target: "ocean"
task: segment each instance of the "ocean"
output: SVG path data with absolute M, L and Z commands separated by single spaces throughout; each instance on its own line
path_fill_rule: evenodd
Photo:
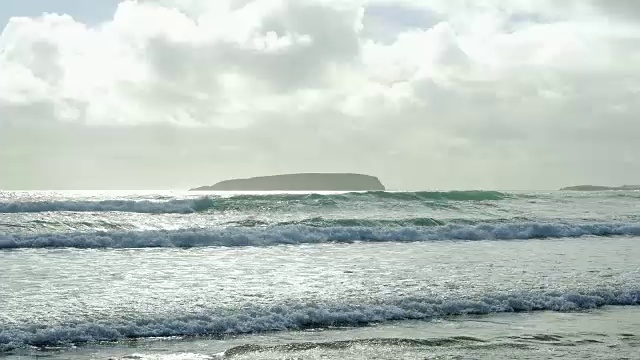
M 640 359 L 640 191 L 580 192 L 502 192 L 494 191 L 303 193 L 229 193 L 162 191 L 98 192 L 0 191 L 0 358 L 8 359 L 402 359 Z

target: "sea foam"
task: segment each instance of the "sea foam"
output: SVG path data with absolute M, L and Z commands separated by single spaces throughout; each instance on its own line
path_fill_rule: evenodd
M 104 341 L 115 341 L 134 338 L 188 336 L 221 336 L 252 333 L 338 326 L 360 326 L 381 322 L 399 320 L 422 320 L 456 315 L 510 312 L 551 311 L 572 311 L 597 308 L 607 305 L 622 305 L 631 306 L 640 304 L 640 287 L 619 289 L 602 289 L 555 292 L 534 291 L 492 294 L 477 298 L 453 299 L 412 297 L 392 299 L 375 303 L 352 304 L 348 303 L 299 303 L 268 306 L 246 306 L 236 309 L 217 309 L 205 310 L 198 314 L 138 319 L 133 318 L 88 319 L 62 324 L 12 324 L 0 326 L 0 351 L 29 346 L 41 347 L 67 345 Z
M 524 222 L 520 223 L 428 226 L 424 227 L 412 226 L 347 226 L 317 227 L 305 225 L 280 225 L 249 227 L 231 227 L 167 230 L 131 231 L 109 231 L 37 234 L 0 235 L 0 249 L 31 248 L 137 248 L 164 247 L 207 247 L 211 246 L 226 247 L 259 246 L 336 243 L 369 242 L 414 242 L 460 240 L 517 240 L 555 238 L 573 238 L 587 236 L 609 237 L 614 236 L 640 236 L 640 225 L 628 223 L 603 223 L 581 224 L 547 223 Z
M 174 199 L 162 201 L 153 200 L 110 199 L 97 201 L 89 200 L 63 200 L 0 202 L 0 213 L 26 213 L 63 211 L 70 212 L 116 212 L 157 213 L 181 213 L 186 214 L 214 209 L 222 211 L 229 209 L 246 209 L 270 207 L 286 207 L 290 204 L 300 204 L 312 206 L 330 206 L 340 203 L 379 201 L 423 202 L 464 201 L 490 201 L 506 199 L 512 196 L 507 194 L 493 191 L 462 191 L 440 192 L 390 192 L 375 191 L 371 192 L 358 192 L 327 194 L 310 193 L 306 194 L 295 193 L 239 194 L 228 196 L 214 195 L 189 199 Z
M 0 213 L 26 213 L 49 212 L 124 212 L 147 213 L 181 213 L 183 214 L 209 210 L 215 206 L 214 200 L 208 197 L 194 199 L 177 199 L 166 201 L 134 200 L 111 200 L 93 201 L 77 200 L 55 201 L 0 202 Z

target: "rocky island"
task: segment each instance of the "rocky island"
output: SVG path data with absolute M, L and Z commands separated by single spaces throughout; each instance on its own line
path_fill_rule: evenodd
M 367 175 L 348 173 L 299 173 L 297 174 L 289 174 L 255 177 L 244 179 L 235 179 L 223 181 L 210 186 L 204 186 L 192 189 L 189 191 L 384 191 L 385 187 L 377 177 Z
M 580 185 L 576 186 L 566 187 L 559 190 L 564 191 L 612 191 L 610 190 L 617 191 L 627 191 L 640 190 L 640 185 L 625 185 L 617 187 L 602 186 L 590 185 Z

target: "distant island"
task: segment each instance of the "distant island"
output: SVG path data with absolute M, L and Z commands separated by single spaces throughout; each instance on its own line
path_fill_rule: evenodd
M 607 191 L 611 190 L 618 191 L 625 191 L 640 190 L 640 185 L 625 185 L 617 187 L 602 186 L 588 185 L 581 185 L 577 186 L 566 187 L 559 190 L 566 191 Z
M 385 187 L 377 177 L 367 175 L 348 173 L 299 173 L 297 174 L 289 174 L 255 177 L 244 179 L 235 179 L 222 181 L 210 186 L 204 186 L 191 189 L 189 191 L 384 191 Z

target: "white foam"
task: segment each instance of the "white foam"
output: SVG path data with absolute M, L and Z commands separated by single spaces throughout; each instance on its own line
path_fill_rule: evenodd
M 286 193 L 280 194 L 233 194 L 229 196 L 212 195 L 196 199 L 172 199 L 161 196 L 162 202 L 157 199 L 152 200 L 130 199 L 80 200 L 18 201 L 0 202 L 0 213 L 49 212 L 61 211 L 78 212 L 106 212 L 113 211 L 147 213 L 189 213 L 207 210 L 214 207 L 223 210 L 227 208 L 241 208 L 245 209 L 269 207 L 285 208 L 294 203 L 312 206 L 330 206 L 338 202 L 347 203 L 351 202 L 390 201 L 414 201 L 426 203 L 448 201 L 485 201 L 506 199 L 512 196 L 494 191 L 455 191 L 453 192 L 363 192 L 335 194 L 317 194 L 313 193 L 293 194 Z
M 323 304 L 305 303 L 260 307 L 245 307 L 235 310 L 211 310 L 195 315 L 161 318 L 135 319 L 88 319 L 83 322 L 56 325 L 42 324 L 22 324 L 6 325 L 0 328 L 0 351 L 24 346 L 57 346 L 102 341 L 115 341 L 131 338 L 225 335 L 336 326 L 359 326 L 383 321 L 427 319 L 456 315 L 508 312 L 551 311 L 571 311 L 596 308 L 607 305 L 640 305 L 640 287 L 619 289 L 602 289 L 567 292 L 523 292 L 499 294 L 490 294 L 480 298 L 453 300 L 414 297 L 397 299 L 375 304 Z
M 64 211 L 69 212 L 117 212 L 154 213 L 192 213 L 209 209 L 214 206 L 214 201 L 206 197 L 197 199 L 178 199 L 166 201 L 134 200 L 113 200 L 91 201 L 46 201 L 12 202 L 0 203 L 0 213 L 24 213 Z
M 382 226 L 366 227 L 314 227 L 302 225 L 290 225 L 255 227 L 239 227 L 196 229 L 135 231 L 111 231 L 84 233 L 63 233 L 16 235 L 0 235 L 0 249 L 21 248 L 59 248 L 63 247 L 84 248 L 136 248 L 159 247 L 200 247 L 215 246 L 230 247 L 253 246 L 266 246 L 284 244 L 314 244 L 335 242 L 346 243 L 358 241 L 363 242 L 416 242 L 450 240 L 515 240 L 593 236 L 640 236 L 640 225 L 625 223 L 566 224 L 558 223 L 528 223 L 461 225 L 451 225 L 424 227 L 386 227 Z
M 135 353 L 121 358 L 119 359 L 123 360 L 206 360 L 221 359 L 224 357 L 224 353 L 218 354 L 211 356 L 202 354 L 190 353 L 161 354 L 151 354 Z

